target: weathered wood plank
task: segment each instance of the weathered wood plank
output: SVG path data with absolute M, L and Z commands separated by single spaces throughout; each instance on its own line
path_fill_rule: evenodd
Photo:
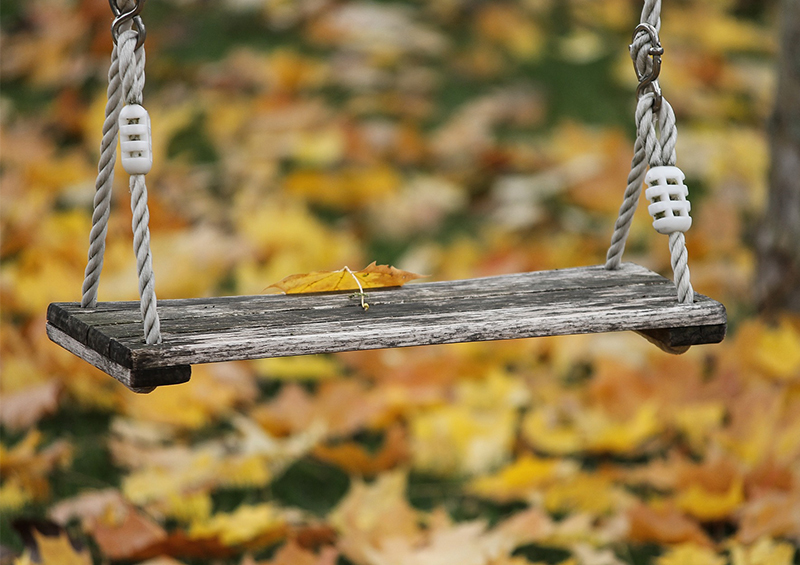
M 155 387 L 164 385 L 184 383 L 190 381 L 191 367 L 187 365 L 182 365 L 140 370 L 136 371 L 122 366 L 84 345 L 54 326 L 48 322 L 46 329 L 49 338 L 72 353 L 113 377 L 127 387 L 135 392 L 142 393 L 151 392 Z
M 133 371 L 210 362 L 366 349 L 628 330 L 639 331 L 668 351 L 679 352 L 688 345 L 719 342 L 724 336 L 726 317 L 724 306 L 700 294 L 693 305 L 677 304 L 674 283 L 638 265 L 624 264 L 619 271 L 607 271 L 601 266 L 517 274 L 449 282 L 416 283 L 405 287 L 368 292 L 369 311 L 365 311 L 346 294 L 269 295 L 159 301 L 163 343 L 157 347 L 143 344 L 141 320 L 138 302 L 103 303 L 94 309 L 81 309 L 78 303 L 53 304 L 48 311 L 49 323 L 115 365 Z

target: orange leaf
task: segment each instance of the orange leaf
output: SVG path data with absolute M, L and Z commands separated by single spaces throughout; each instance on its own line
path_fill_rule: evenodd
M 360 271 L 351 271 L 346 267 L 337 271 L 318 271 L 301 274 L 291 275 L 278 282 L 266 288 L 276 288 L 287 294 L 296 294 L 322 292 L 359 290 L 359 282 L 362 289 L 372 288 L 401 286 L 407 282 L 425 276 L 401 270 L 387 265 L 378 265 L 374 262 Z
M 290 540 L 277 551 L 272 559 L 268 561 L 257 562 L 248 556 L 242 561 L 242 565 L 332 565 L 336 563 L 338 556 L 338 551 L 331 547 L 325 547 L 319 555 L 305 549 L 293 540 Z
M 628 517 L 630 521 L 630 536 L 631 540 L 642 542 L 651 542 L 667 544 L 690 542 L 706 546 L 712 543 L 697 522 L 685 516 L 673 506 L 661 506 L 657 507 L 640 504 L 629 508 Z
M 409 453 L 408 442 L 402 426 L 394 425 L 387 431 L 385 441 L 379 450 L 374 453 L 370 453 L 362 446 L 354 442 L 348 442 L 331 446 L 321 444 L 314 449 L 313 455 L 319 459 L 338 466 L 351 473 L 369 476 L 374 476 L 383 471 L 393 468 L 403 461 L 408 459 Z

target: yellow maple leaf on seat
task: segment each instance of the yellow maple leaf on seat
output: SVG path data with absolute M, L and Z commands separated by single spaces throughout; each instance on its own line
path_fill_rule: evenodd
M 425 276 L 398 269 L 388 265 L 377 265 L 375 261 L 360 271 L 351 271 L 348 267 L 335 271 L 316 271 L 308 273 L 291 275 L 266 288 L 276 288 L 287 294 L 294 294 L 324 292 L 361 290 L 369 288 L 392 287 L 401 286 L 407 282 Z

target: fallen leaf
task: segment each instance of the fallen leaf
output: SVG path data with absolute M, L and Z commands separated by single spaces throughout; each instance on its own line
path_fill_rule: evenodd
M 690 543 L 685 543 L 669 550 L 655 560 L 656 565 L 726 565 L 726 560 L 710 548 Z
M 387 430 L 382 445 L 374 452 L 370 452 L 362 445 L 352 441 L 331 445 L 321 444 L 315 447 L 312 453 L 316 458 L 338 467 L 349 473 L 370 477 L 395 467 L 409 458 L 409 450 L 408 441 L 403 427 L 399 425 L 394 425 Z
M 710 491 L 698 484 L 692 484 L 680 492 L 676 498 L 676 505 L 686 513 L 703 521 L 710 521 L 721 520 L 728 517 L 737 510 L 744 500 L 743 485 L 742 479 L 738 478 L 730 484 L 730 488 L 723 492 L 716 492 Z
M 131 559 L 141 554 L 149 548 L 168 538 L 167 533 L 160 525 L 137 509 L 130 505 L 125 508 L 122 517 L 115 512 L 107 512 L 89 525 L 89 530 L 103 553 L 108 559 Z
M 745 502 L 740 510 L 740 526 L 736 538 L 744 544 L 750 544 L 765 536 L 782 537 L 790 537 L 800 541 L 800 492 L 796 489 L 789 493 L 778 491 L 769 492 L 753 500 Z
M 441 476 L 456 475 L 475 475 L 487 472 L 510 459 L 514 441 L 517 422 L 517 412 L 514 408 L 501 406 L 494 409 L 477 409 L 461 404 L 454 404 L 433 408 L 410 417 L 410 430 L 413 464 L 416 470 Z
M 54 379 L 44 383 L 36 385 L 17 391 L 4 393 L 2 411 L 0 411 L 0 423 L 12 430 L 19 430 L 29 428 L 45 416 L 54 413 L 58 407 L 59 396 L 62 389 L 61 383 Z
M 165 556 L 159 556 L 140 562 L 136 565 L 184 565 L 183 562 L 177 560 L 171 557 Z
M 335 565 L 339 554 L 335 548 L 331 547 L 324 547 L 319 554 L 310 551 L 297 544 L 295 541 L 291 539 L 277 551 L 271 560 L 255 562 L 252 558 L 245 558 L 240 565 Z
M 39 557 L 39 562 L 42 565 L 92 565 L 91 555 L 88 549 L 77 551 L 65 532 L 61 531 L 57 537 L 46 536 L 33 528 L 32 534 L 37 545 Z
M 795 547 L 789 543 L 776 541 L 767 537 L 762 537 L 758 541 L 751 545 L 747 546 L 734 542 L 730 545 L 730 553 L 732 565 L 792 565 L 795 552 Z
M 611 549 L 601 549 L 595 548 L 587 544 L 577 544 L 571 547 L 572 552 L 577 557 L 579 565 L 625 565 L 625 562 L 619 559 Z
M 628 516 L 630 523 L 630 537 L 633 541 L 666 544 L 684 543 L 689 542 L 700 545 L 709 546 L 711 542 L 707 535 L 696 521 L 684 515 L 673 506 L 668 504 L 651 505 L 637 504 L 628 509 Z
M 8 512 L 20 510 L 28 504 L 34 501 L 38 493 L 18 477 L 12 477 L 9 479 L 4 480 L 0 488 L 0 509 L 4 512 Z
M 291 275 L 266 288 L 276 288 L 287 294 L 359 290 L 359 282 L 362 289 L 403 286 L 408 281 L 425 277 L 414 273 L 397 269 L 387 265 L 378 265 L 374 262 L 359 271 L 351 271 L 346 267 L 337 271 L 319 271 L 303 274 Z
M 556 481 L 561 480 L 577 472 L 578 468 L 576 464 L 567 460 L 552 458 L 539 458 L 526 453 L 510 464 L 504 467 L 494 474 L 481 476 L 473 480 L 468 487 L 471 492 L 483 498 L 487 498 L 502 503 L 506 503 L 516 500 L 524 500 L 539 489 L 547 486 Z
M 563 480 L 555 482 L 546 489 L 544 497 L 544 504 L 549 512 L 582 512 L 594 515 L 608 514 L 621 509 L 629 505 L 632 497 L 606 477 L 599 473 L 585 473 L 581 472 Z
M 51 508 L 48 514 L 51 519 L 57 523 L 65 525 L 71 520 L 76 518 L 88 523 L 99 519 L 103 516 L 111 514 L 123 515 L 127 510 L 128 506 L 121 492 L 112 488 L 100 490 L 90 490 L 68 499 L 62 500 Z
M 407 476 L 405 471 L 389 471 L 378 476 L 374 482 L 368 484 L 360 480 L 354 480 L 349 491 L 329 515 L 328 520 L 339 532 L 340 536 L 338 546 L 344 555 L 356 563 L 370 562 L 372 553 L 380 548 L 387 538 L 399 538 L 409 543 L 416 543 L 423 538 L 419 523 L 419 513 L 406 501 Z
M 223 544 L 229 546 L 240 545 L 256 542 L 266 545 L 268 541 L 277 541 L 285 536 L 287 525 L 282 513 L 273 505 L 269 503 L 255 505 L 241 505 L 234 511 L 230 513 L 220 512 L 203 521 L 193 523 L 189 531 L 189 537 L 199 539 L 218 537 Z

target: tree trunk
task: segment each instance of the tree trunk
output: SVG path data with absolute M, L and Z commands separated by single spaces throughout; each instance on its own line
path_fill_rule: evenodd
M 778 82 L 775 107 L 769 129 L 771 154 L 770 187 L 767 207 L 757 233 L 756 244 L 758 270 L 756 275 L 755 296 L 760 311 L 770 316 L 786 310 L 800 312 L 800 0 L 783 0 L 780 15 L 782 30 L 782 42 L 778 70 Z

